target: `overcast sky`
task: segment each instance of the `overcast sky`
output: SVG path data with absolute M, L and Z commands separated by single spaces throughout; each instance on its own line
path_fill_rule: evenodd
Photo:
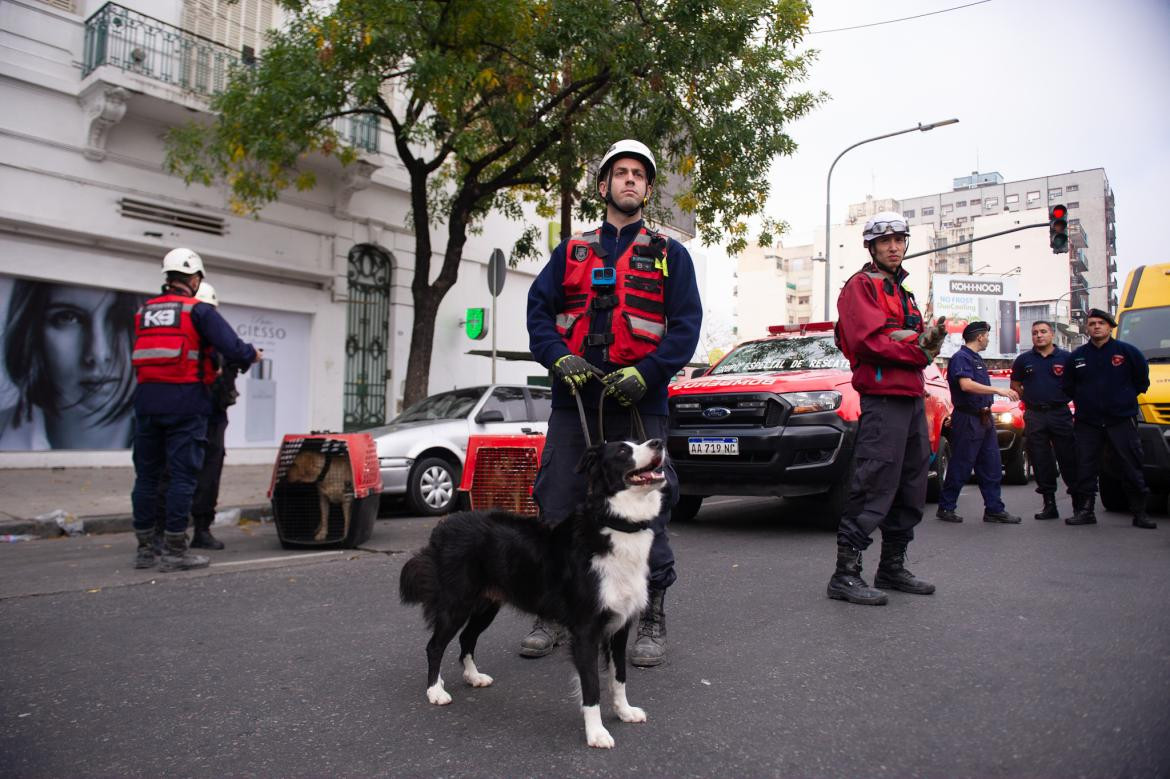
M 955 116 L 960 124 L 866 144 L 846 154 L 833 170 L 832 221 L 842 222 L 847 205 L 867 196 L 904 198 L 949 190 L 954 177 L 997 170 L 1007 181 L 1103 166 L 1117 198 L 1119 284 L 1130 267 L 1170 259 L 1162 233 L 1170 220 L 1156 214 L 1167 202 L 1165 183 L 1170 177 L 1170 0 L 1062 0 L 995 0 L 923 18 L 840 32 L 822 32 L 962 6 L 974 0 L 815 0 L 808 45 L 820 51 L 807 86 L 829 93 L 829 100 L 789 130 L 800 147 L 792 157 L 778 160 L 773 169 L 770 214 L 791 223 L 787 244 L 809 243 L 813 229 L 824 222 L 825 178 L 834 156 L 860 139 Z

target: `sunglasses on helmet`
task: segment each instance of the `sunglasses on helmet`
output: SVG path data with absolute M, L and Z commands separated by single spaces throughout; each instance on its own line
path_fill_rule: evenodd
M 906 222 L 901 220 L 896 221 L 889 221 L 875 222 L 870 228 L 869 233 L 874 236 L 878 236 L 895 233 L 908 233 L 908 226 Z

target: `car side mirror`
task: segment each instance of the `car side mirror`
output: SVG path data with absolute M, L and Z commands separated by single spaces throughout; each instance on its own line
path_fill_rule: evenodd
M 504 422 L 505 418 L 503 412 L 497 409 L 481 411 L 475 418 L 475 422 L 478 424 L 483 424 L 497 422 Z
M 690 378 L 697 378 L 705 375 L 709 372 L 709 368 L 696 368 L 691 372 Z

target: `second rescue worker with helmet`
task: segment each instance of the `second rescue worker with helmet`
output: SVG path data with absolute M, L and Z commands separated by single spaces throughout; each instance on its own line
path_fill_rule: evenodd
M 147 301 L 136 315 L 132 360 L 138 384 L 135 396 L 135 430 L 133 456 L 136 478 L 132 493 L 133 523 L 138 543 L 135 568 L 151 568 L 157 563 L 162 572 L 207 567 L 209 558 L 188 553 L 186 531 L 198 476 L 203 463 L 211 405 L 210 389 L 217 371 L 210 355 L 214 347 L 225 359 L 246 365 L 259 360 L 262 352 L 240 340 L 215 307 L 196 298 L 205 273 L 200 255 L 181 247 L 168 253 L 163 260 L 164 285 L 160 295 Z M 161 477 L 169 467 L 170 481 L 166 495 L 164 548 L 161 560 L 156 560 L 154 545 L 156 504 Z
M 872 260 L 846 281 L 838 299 L 837 343 L 852 365 L 852 384 L 859 393 L 861 410 L 854 457 L 854 467 L 848 502 L 838 528 L 836 568 L 827 588 L 828 597 L 865 605 L 885 605 L 887 594 L 871 587 L 861 578 L 862 556 L 875 529 L 882 529 L 881 557 L 874 586 L 918 594 L 933 594 L 936 586 L 917 578 L 905 567 L 906 552 L 925 506 L 928 468 L 931 455 L 924 406 L 925 384 L 923 371 L 937 355 L 946 333 L 943 318 L 927 331 L 913 295 L 902 284 L 908 274 L 902 267 L 911 230 L 901 214 L 881 211 L 866 223 L 862 238 Z
M 555 374 L 551 416 L 534 492 L 544 522 L 554 526 L 566 519 L 585 495 L 585 483 L 575 469 L 586 445 L 573 394 L 580 392 L 591 429 L 595 432 L 602 387 L 610 402 L 606 409 L 604 428 L 607 438 L 623 439 L 632 435 L 630 413 L 617 405 L 639 409 L 648 439 L 667 439 L 667 387 L 670 380 L 695 354 L 703 311 L 690 255 L 682 245 L 644 226 L 641 213 L 649 199 L 656 176 L 655 156 L 637 140 L 621 140 L 610 146 L 599 166 L 597 188 L 607 207 L 604 225 L 559 244 L 529 290 L 528 329 L 533 357 Z M 667 461 L 668 492 L 653 527 L 649 580 L 650 603 L 641 620 L 630 660 L 636 666 L 657 666 L 665 656 L 664 593 L 677 577 L 665 527 L 678 494 L 677 477 Z M 551 652 L 563 634 L 559 627 L 538 621 L 521 645 L 521 655 L 535 658 Z

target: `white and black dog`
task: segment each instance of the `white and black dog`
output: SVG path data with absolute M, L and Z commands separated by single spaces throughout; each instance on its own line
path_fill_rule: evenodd
M 645 722 L 645 711 L 629 705 L 626 695 L 626 644 L 631 624 L 647 606 L 649 555 L 653 534 L 650 524 L 661 511 L 665 481 L 663 442 L 654 439 L 644 443 L 612 442 L 588 448 L 576 469 L 588 479 L 587 499 L 570 517 L 553 529 L 532 518 L 501 511 L 456 513 L 434 527 L 428 545 L 405 563 L 399 580 L 402 603 L 420 603 L 433 634 L 426 648 L 428 662 L 427 699 L 436 706 L 452 702 L 440 676 L 440 664 L 447 645 L 461 628 L 460 653 L 464 681 L 475 688 L 489 686 L 493 679 L 479 671 L 473 658 L 477 640 L 505 603 L 565 626 L 570 633 L 572 657 L 579 680 L 587 744 L 594 747 L 611 748 L 615 741 L 602 723 L 599 705 L 599 652 L 606 658 L 610 673 L 610 691 L 615 712 L 623 722 Z

